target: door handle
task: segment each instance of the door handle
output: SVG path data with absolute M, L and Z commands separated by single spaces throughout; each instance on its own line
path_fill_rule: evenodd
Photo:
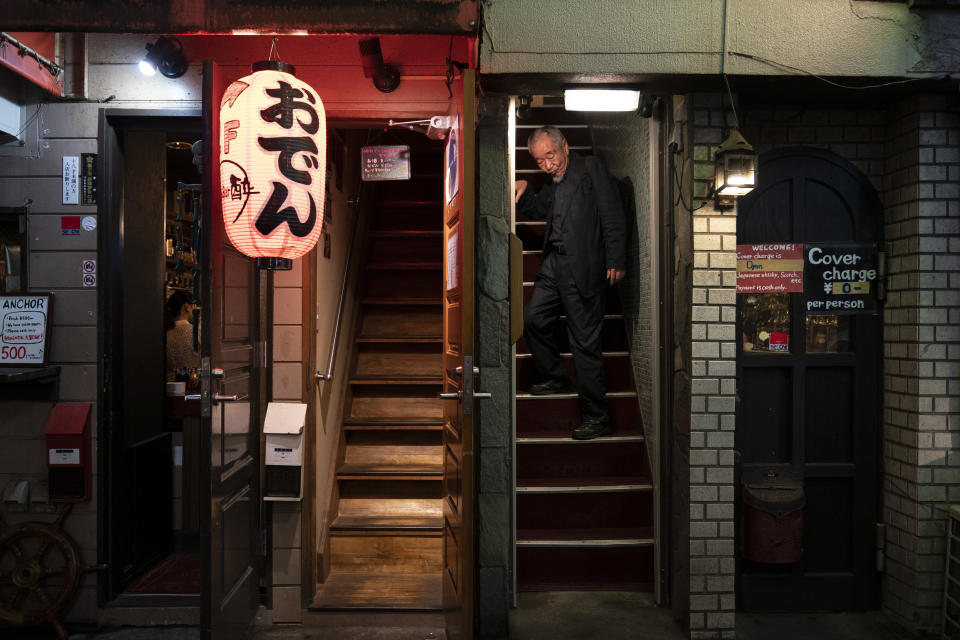
M 490 392 L 474 392 L 473 395 L 474 399 L 491 399 L 492 397 L 492 393 Z
M 212 394 L 212 399 L 214 403 L 222 401 L 238 401 L 240 397 L 236 394 L 230 395 L 226 395 L 218 393 Z
M 440 393 L 438 397 L 441 399 L 450 399 L 459 400 L 462 395 L 462 391 L 456 391 L 458 392 Z

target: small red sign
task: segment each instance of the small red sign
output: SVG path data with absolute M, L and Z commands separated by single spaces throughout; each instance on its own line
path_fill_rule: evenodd
M 80 235 L 81 231 L 81 216 L 61 216 L 61 231 L 62 235 Z
M 789 334 L 785 332 L 771 332 L 769 339 L 769 351 L 789 351 Z

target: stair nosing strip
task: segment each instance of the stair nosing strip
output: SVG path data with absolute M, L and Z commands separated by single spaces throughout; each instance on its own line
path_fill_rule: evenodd
M 627 351 L 602 351 L 602 357 L 625 357 L 631 354 Z M 519 353 L 515 354 L 515 358 L 522 359 L 527 359 L 532 358 L 532 354 L 528 353 Z M 562 352 L 558 355 L 562 357 L 571 357 L 573 356 L 572 352 Z
M 579 396 L 576 392 L 565 394 L 533 395 L 529 393 L 516 393 L 516 400 L 539 400 L 546 399 L 569 398 L 575 398 Z M 636 398 L 638 393 L 631 391 L 613 391 L 606 394 L 607 398 Z
M 567 486 L 528 486 L 516 485 L 516 493 L 609 493 L 639 491 L 649 491 L 653 489 L 652 484 L 625 484 L 621 485 L 589 485 Z
M 522 540 L 518 539 L 516 542 L 516 547 L 537 548 L 546 548 L 569 547 L 584 548 L 601 547 L 605 548 L 614 547 L 649 547 L 655 545 L 655 540 L 651 538 L 639 538 L 635 539 L 608 539 L 586 540 Z
M 589 440 L 577 440 L 573 439 L 569 436 L 565 437 L 553 436 L 540 438 L 524 437 L 517 437 L 515 442 L 519 445 L 530 444 L 570 444 L 579 445 L 593 443 L 603 443 L 601 442 L 614 443 L 644 442 L 646 438 L 642 435 L 633 435 L 631 436 L 603 436 Z

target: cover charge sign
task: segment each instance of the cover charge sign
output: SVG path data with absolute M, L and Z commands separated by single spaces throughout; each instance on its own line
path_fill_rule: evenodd
M 777 292 L 794 293 L 802 292 L 804 284 L 803 271 L 804 267 L 803 254 L 803 245 L 798 243 L 784 243 L 780 244 L 751 244 L 737 245 L 737 293 L 773 293 Z
M 845 315 L 865 313 L 870 314 L 877 313 L 876 285 L 878 277 L 877 247 L 873 244 L 837 243 L 815 243 L 805 245 L 805 306 L 807 315 Z
M 33 295 L 27 294 L 12 296 L 0 296 L 0 366 L 42 365 L 46 363 L 46 345 L 47 331 L 51 310 L 52 294 Z
M 410 147 L 406 145 L 379 145 L 362 147 L 361 151 L 362 175 L 362 181 L 368 181 L 409 180 L 411 176 L 410 169 Z

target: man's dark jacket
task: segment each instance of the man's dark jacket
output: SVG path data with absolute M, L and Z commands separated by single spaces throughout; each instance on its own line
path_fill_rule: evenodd
M 572 152 L 564 179 L 573 181 L 567 201 L 568 209 L 563 213 L 566 223 L 562 236 L 567 258 L 576 284 L 582 295 L 589 296 L 604 290 L 607 269 L 625 270 L 625 218 L 618 186 L 613 177 L 598 158 L 590 156 L 584 158 Z M 529 217 L 546 220 L 545 238 L 550 238 L 554 216 L 553 205 L 556 185 L 550 182 L 534 195 L 528 188 L 517 204 L 518 210 Z

